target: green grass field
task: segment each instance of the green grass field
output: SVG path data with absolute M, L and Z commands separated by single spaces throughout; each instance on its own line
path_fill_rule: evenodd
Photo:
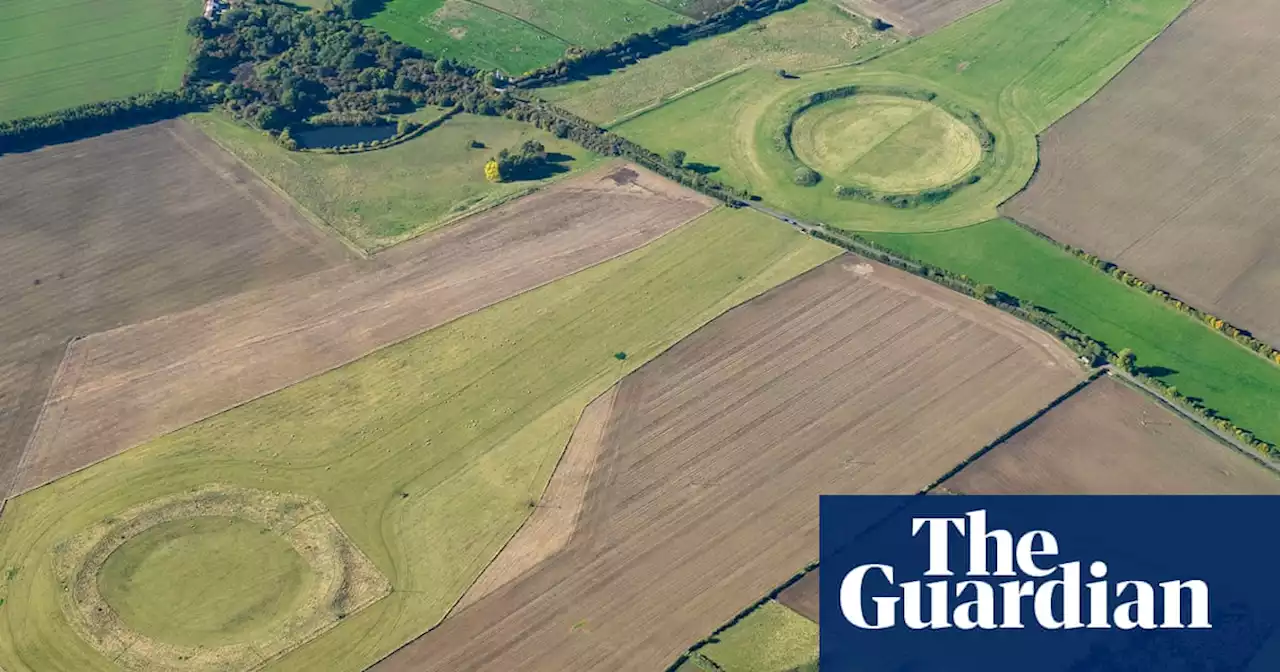
M 720 167 L 717 177 L 761 195 L 770 204 L 806 218 L 849 229 L 887 231 L 931 231 L 965 226 L 996 217 L 996 206 L 1024 187 L 1036 165 L 1036 133 L 1094 93 L 1177 15 L 1187 0 L 1051 0 L 1008 0 L 863 65 L 804 73 L 795 79 L 784 79 L 763 68 L 752 69 L 677 99 L 615 127 L 615 131 L 656 151 L 686 150 L 689 160 Z M 792 162 L 780 145 L 780 135 L 796 104 L 812 93 L 858 84 L 923 89 L 979 114 L 997 138 L 994 155 L 982 181 L 933 206 L 900 210 L 880 205 L 838 199 L 829 184 L 803 188 L 791 182 Z
M 317 499 L 392 584 L 393 591 L 267 667 L 274 670 L 360 669 L 438 622 L 531 512 L 584 406 L 623 376 L 725 310 L 832 257 L 838 251 L 751 211 L 719 209 L 642 249 L 486 309 L 322 375 L 145 444 L 9 501 L 0 524 L 0 667 L 9 671 L 103 669 L 108 661 L 72 632 L 59 605 L 61 590 L 50 560 L 55 545 L 133 506 L 210 483 L 292 493 Z M 188 577 L 197 586 L 174 585 L 179 563 L 207 542 L 196 540 L 135 570 L 135 578 L 177 571 L 168 584 L 147 588 L 157 594 L 210 594 L 223 583 L 217 571 Z M 250 562 L 260 555 L 254 544 L 223 547 Z M 115 576 L 131 572 L 132 557 L 121 558 Z M 216 533 L 224 541 L 245 534 L 241 530 Z M 149 557 L 142 546 L 132 556 Z
M 928 102 L 895 96 L 860 95 L 832 101 L 810 108 L 797 117 L 792 134 L 793 147 L 799 159 L 834 183 L 860 185 L 884 192 L 913 192 L 945 185 L 963 177 L 975 168 L 981 160 L 982 148 L 976 134 L 960 120 Z
M 180 87 L 190 41 L 184 30 L 188 19 L 200 15 L 202 0 L 114 0 L 110 2 L 81 2 L 77 0 L 6 0 L 0 3 L 0 120 L 36 115 L 97 101 Z
M 1008 0 L 861 66 L 818 71 L 788 81 L 762 69 L 747 70 L 620 124 L 615 130 L 655 151 L 686 150 L 688 160 L 718 167 L 715 177 L 762 195 L 766 204 L 808 219 L 864 233 L 908 254 L 990 284 L 1049 309 L 1115 349 L 1133 348 L 1143 366 L 1168 368 L 1166 380 L 1270 442 L 1280 441 L 1280 420 L 1269 401 L 1280 395 L 1280 369 L 1148 296 L 1126 288 L 1031 233 L 998 218 L 996 206 L 1025 186 L 1036 164 L 1036 135 L 1089 97 L 1125 65 L 1183 9 L 1186 0 Z M 980 183 L 966 188 L 938 205 L 900 210 L 884 206 L 834 198 L 827 181 L 808 188 L 791 183 L 792 165 L 777 147 L 778 134 L 796 100 L 812 92 L 860 82 L 925 88 L 978 112 L 998 138 L 993 164 Z M 614 75 L 594 83 L 606 88 Z
M 554 62 L 573 46 L 589 48 L 601 47 L 628 35 L 671 24 L 687 22 L 688 18 L 648 0 L 611 0 L 605 5 L 589 0 L 404 0 L 391 0 L 367 22 L 385 31 L 399 41 L 416 46 L 429 53 L 517 75 Z
M 1172 308 L 1101 273 L 1061 249 L 1004 219 L 952 231 L 920 235 L 870 234 L 870 238 L 906 254 L 964 274 L 1056 312 L 1058 316 L 1116 350 L 1131 348 L 1137 356 L 1139 367 L 1160 367 L 1170 370 L 1160 377 L 1186 395 L 1203 398 L 1207 404 L 1270 442 L 1280 441 L 1280 416 L 1276 412 L 1275 400 L 1280 398 L 1280 368 Z
M 762 605 L 727 630 L 717 635 L 716 640 L 699 650 L 700 654 L 711 660 L 724 672 L 791 672 L 798 669 L 816 669 L 818 642 L 818 625 L 773 600 Z
M 831 0 L 809 0 L 795 8 L 775 14 L 731 33 L 701 40 L 647 59 L 610 75 L 537 91 L 539 95 L 587 119 L 606 125 L 677 95 L 686 90 L 747 66 L 800 71 L 849 63 L 868 58 L 897 43 L 893 34 L 873 31 L 866 20 L 854 17 L 836 7 Z
M 136 630 L 153 634 L 157 639 L 182 645 L 215 646 L 233 642 L 272 623 L 293 609 L 313 579 L 311 569 L 285 540 L 255 523 L 235 518 L 209 517 L 163 523 L 138 535 L 109 556 L 97 580 L 104 599 Z
M 289 152 L 257 131 L 215 113 L 191 115 L 190 119 L 213 139 L 338 232 L 365 250 L 377 250 L 432 230 L 460 216 L 499 203 L 540 183 L 527 181 L 494 184 L 485 180 L 483 173 L 484 162 L 504 148 L 514 147 L 531 138 L 544 143 L 549 150 L 575 157 L 565 164 L 575 171 L 595 165 L 599 157 L 567 141 L 560 140 L 529 125 L 505 119 L 461 114 L 419 137 L 399 145 L 375 151 L 344 155 Z M 485 144 L 485 149 L 470 148 L 472 139 Z

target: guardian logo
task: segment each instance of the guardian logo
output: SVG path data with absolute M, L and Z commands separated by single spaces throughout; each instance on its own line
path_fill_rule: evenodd
M 911 535 L 928 534 L 928 567 L 925 577 L 954 577 L 949 553 L 953 530 L 961 542 L 967 537 L 968 563 L 962 575 L 968 580 L 914 580 L 894 585 L 895 567 L 884 564 L 863 564 L 849 571 L 841 582 L 840 603 L 844 617 L 857 628 L 880 629 L 895 627 L 899 619 L 910 629 L 935 629 L 955 627 L 962 629 L 1024 628 L 1024 612 L 1045 629 L 1097 628 L 1102 629 L 1210 628 L 1209 587 L 1202 579 L 1162 581 L 1157 587 L 1143 580 L 1107 581 L 1108 565 L 1101 559 L 1088 563 L 1088 575 L 1095 580 L 1082 583 L 1082 561 L 1060 562 L 1058 541 L 1050 531 L 1034 530 L 1015 538 L 1010 531 L 998 529 L 988 531 L 986 510 L 974 510 L 961 517 L 923 517 L 911 519 Z M 874 622 L 869 622 L 863 610 L 863 597 L 869 593 L 876 606 Z M 1190 618 L 1184 618 L 1182 607 L 1184 592 L 1191 598 Z M 1162 620 L 1157 624 L 1158 603 L 1162 605 Z M 927 601 L 929 618 L 922 616 Z M 1112 606 L 1112 599 L 1120 600 L 1132 598 Z M 1010 580 L 992 581 L 1005 576 Z
M 823 672 L 970 672 L 1046 672 L 1239 670 L 1243 672 L 1280 672 L 1280 573 L 1272 569 L 1280 558 L 1280 535 L 1256 523 L 1280 512 L 1280 497 L 914 496 L 832 496 L 821 499 L 820 668 Z

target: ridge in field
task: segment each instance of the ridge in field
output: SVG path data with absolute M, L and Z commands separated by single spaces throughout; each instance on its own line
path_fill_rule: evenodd
M 142 503 L 194 491 L 211 483 L 319 501 L 354 545 L 391 584 L 391 593 L 340 620 L 332 629 L 263 664 L 269 670 L 357 670 L 426 630 L 443 617 L 530 513 L 530 504 L 544 488 L 582 408 L 624 375 L 725 310 L 829 258 L 838 252 L 756 213 L 719 208 L 643 248 L 553 282 L 371 354 L 359 360 L 153 440 L 10 500 L 0 520 L 0 564 L 7 578 L 0 586 L 0 666 L 7 670 L 112 669 L 111 662 L 74 632 L 61 605 L 62 590 L 48 564 L 58 543 Z M 165 545 L 148 543 L 130 552 L 140 562 L 158 562 Z M 217 574 L 192 578 L 204 582 L 188 590 L 217 590 Z
M 1031 413 L 1078 384 L 1084 375 L 1074 356 L 1050 336 L 988 306 L 899 271 L 845 254 L 716 318 L 621 380 L 610 402 L 583 417 L 582 434 L 601 441 L 588 479 L 581 478 L 581 461 L 566 453 L 566 477 L 585 492 L 571 533 L 559 522 L 531 532 L 554 546 L 567 534 L 563 550 L 513 573 L 511 559 L 497 556 L 504 582 L 454 611 L 437 627 L 372 667 L 378 672 L 430 669 L 556 671 L 571 669 L 663 669 L 690 645 L 816 557 L 818 493 L 918 492 Z M 525 550 L 537 544 L 517 537 L 513 545 Z M 564 503 L 565 488 L 546 493 Z M 601 428 L 597 412 L 612 410 Z

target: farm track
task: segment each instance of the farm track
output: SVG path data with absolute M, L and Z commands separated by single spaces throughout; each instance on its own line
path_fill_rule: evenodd
M 1238 0 L 1195 3 L 1095 97 L 1053 125 L 1043 136 L 1041 167 L 1027 189 L 1002 207 L 1002 212 L 1060 242 L 1109 260 L 1193 305 L 1248 330 L 1264 341 L 1280 346 L 1280 312 L 1273 298 L 1280 293 L 1280 198 L 1273 187 L 1280 170 L 1280 123 L 1274 115 L 1280 96 L 1274 88 L 1257 84 L 1280 78 L 1280 6 Z
M 76 340 L 69 349 L 64 374 L 55 379 L 15 492 L 26 491 L 143 442 L 356 359 L 374 350 L 640 247 L 714 207 L 713 201 L 645 172 L 621 165 L 563 182 L 377 255 L 371 263 L 358 261 L 286 283 Z
M 723 315 L 621 382 L 578 528 L 563 552 L 445 620 L 440 626 L 380 662 L 374 670 L 660 670 L 696 639 L 736 614 L 748 600 L 769 590 L 816 557 L 818 493 L 917 493 L 1022 419 L 1083 379 L 1072 355 L 1045 335 L 991 308 L 886 267 L 847 254 Z
M 208 139 L 181 121 L 170 121 L 0 159 L 0 266 L 6 269 L 0 281 L 0 362 L 0 497 L 6 496 L 52 377 L 69 339 L 191 308 L 210 301 L 301 277 L 349 260 L 344 248 L 320 233 L 262 183 Z

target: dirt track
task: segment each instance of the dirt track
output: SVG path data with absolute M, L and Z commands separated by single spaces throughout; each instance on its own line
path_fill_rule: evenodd
M 1214 439 L 1147 396 L 1106 375 L 1093 382 L 1028 427 L 942 484 L 949 491 L 971 494 L 1280 494 L 1280 476 L 1248 457 Z
M 347 260 L 345 249 L 319 232 L 268 188 L 201 134 L 179 121 L 161 123 L 23 154 L 0 157 L 0 333 L 0 497 L 4 496 L 67 339 L 189 308 L 227 296 L 289 280 Z
M 656 670 L 816 557 L 818 493 L 915 493 L 1078 382 L 1083 375 L 1070 354 L 1046 336 L 993 309 L 892 269 L 845 255 L 719 318 L 621 382 L 579 527 L 565 551 L 453 616 L 373 668 L 378 670 L 449 671 Z
M 1002 208 L 1003 212 L 1059 240 L 1113 262 L 1275 345 L 1280 341 L 1280 207 L 1280 116 L 1280 89 L 1272 85 L 1280 76 L 1280 4 L 1247 0 L 1214 0 L 1194 5 L 1097 96 L 1051 127 L 1043 136 L 1041 169 L 1027 190 Z
M 898 29 L 914 37 L 925 35 L 965 17 L 998 1 L 999 0 L 837 0 L 837 2 L 864 16 L 881 19 L 891 24 Z
M 329 369 L 503 299 L 636 248 L 713 207 L 711 200 L 648 173 L 617 166 L 569 180 L 378 255 L 373 261 L 338 267 L 287 283 L 78 340 L 71 346 L 34 434 L 16 491 L 26 490 L 172 430 Z

